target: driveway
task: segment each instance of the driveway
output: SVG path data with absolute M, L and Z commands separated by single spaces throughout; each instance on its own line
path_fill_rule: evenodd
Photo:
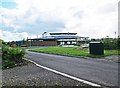
M 79 78 L 92 82 L 105 86 L 118 86 L 118 63 L 114 62 L 112 62 L 101 60 L 88 59 L 82 58 L 69 57 L 65 56 L 55 55 L 40 53 L 27 51 L 27 53 L 26 57 L 31 60 L 39 64 L 50 68 L 67 74 L 74 76 L 78 78 Z

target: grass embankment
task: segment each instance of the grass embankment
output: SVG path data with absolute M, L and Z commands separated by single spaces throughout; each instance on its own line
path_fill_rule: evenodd
M 89 50 L 87 49 L 81 49 L 78 47 L 51 47 L 47 48 L 43 48 L 33 49 L 30 51 L 41 52 L 50 53 L 55 54 L 59 54 L 71 56 L 77 56 L 88 57 L 92 57 L 96 58 L 99 57 L 103 57 L 113 55 L 118 55 L 118 50 L 105 50 L 104 53 L 106 54 L 102 55 L 91 55 L 89 54 Z

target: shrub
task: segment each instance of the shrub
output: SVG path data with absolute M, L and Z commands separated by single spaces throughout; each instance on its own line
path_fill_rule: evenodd
M 118 48 L 120 51 L 120 38 L 118 38 Z
M 2 65 L 3 63 L 3 68 L 10 67 L 12 67 L 16 64 L 14 63 L 18 64 L 24 61 L 23 60 L 22 58 L 23 58 L 25 54 L 25 50 L 18 47 L 14 47 L 4 46 L 2 48 L 2 60 L 3 58 Z
M 104 48 L 108 50 L 117 50 L 118 48 L 118 43 L 119 45 L 118 40 L 119 39 L 106 39 L 102 42 L 104 43 Z

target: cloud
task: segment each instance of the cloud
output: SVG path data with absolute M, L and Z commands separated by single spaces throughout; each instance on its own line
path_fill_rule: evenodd
M 24 28 L 17 31 L 20 32 L 25 31 L 29 33 L 40 34 L 45 31 L 49 32 L 60 31 L 63 27 L 64 29 L 64 23 L 59 21 L 52 21 L 54 22 L 50 21 L 52 22 L 47 22 L 40 20 L 36 20 L 35 22 L 30 24 L 26 24 L 21 28 Z
M 67 23 L 66 28 L 67 29 L 63 30 L 63 32 L 65 31 L 67 32 L 68 30 L 72 32 L 76 32 L 75 31 L 79 34 L 78 35 L 82 36 L 86 36 L 94 38 L 99 38 L 106 37 L 108 34 L 110 37 L 114 37 L 114 33 L 117 32 L 118 34 L 118 23 L 117 25 L 118 18 L 117 5 L 117 1 L 115 2 L 112 1 L 112 3 L 108 2 L 101 3 L 94 5 L 96 6 L 92 5 L 94 6 L 89 8 L 84 8 L 84 10 L 82 9 L 83 10 L 81 16 L 80 16 L 81 18 L 76 19 L 76 18 L 73 14 L 72 18 L 73 17 L 71 20 L 73 21 L 69 21 L 67 22 L 68 24 Z M 89 5 L 86 6 L 89 7 Z M 77 8 L 78 10 L 78 7 Z M 113 9 L 110 9 L 111 8 Z M 73 19 L 75 20 L 72 20 Z
M 98 38 L 105 37 L 108 35 L 112 37 L 114 37 L 114 32 L 118 32 L 118 23 L 117 25 L 118 15 L 117 6 L 118 0 L 103 0 L 105 1 L 99 0 L 53 0 L 22 0 L 24 1 L 19 0 L 15 0 L 11 2 L 13 3 L 17 3 L 15 7 L 11 9 L 4 7 L 0 8 L 1 17 L 0 18 L 3 21 L 0 21 L 0 27 L 3 32 L 2 33 L 6 34 L 5 31 L 15 34 L 14 33 L 18 34 L 16 35 L 20 35 L 19 33 L 25 34 L 23 33 L 25 33 L 33 35 L 41 35 L 44 31 L 51 32 L 74 32 L 78 33 L 79 36 L 86 36 L 94 38 Z M 5 40 L 8 40 L 9 38 L 8 39 L 4 37 Z
M 14 32 L 0 30 L 1 36 L 0 34 L 0 38 L 1 38 L 6 41 L 17 41 L 25 39 L 27 39 L 27 37 L 30 38 L 37 38 L 37 36 L 33 34 L 29 34 L 26 32 L 12 33 Z

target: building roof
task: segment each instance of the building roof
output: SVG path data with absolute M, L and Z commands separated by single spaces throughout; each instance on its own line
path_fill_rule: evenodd
M 50 33 L 49 32 L 50 36 L 40 37 L 42 38 L 38 38 L 28 39 L 31 40 L 52 40 L 65 39 L 71 39 L 84 38 L 88 38 L 86 37 L 82 37 L 75 35 L 78 33 L 71 33 L 67 32 L 69 33 Z
M 73 36 L 48 36 L 43 38 L 39 38 L 27 39 L 30 40 L 52 40 L 65 39 L 72 39 L 83 38 L 87 38 L 89 37 L 85 37 Z
M 55 38 L 53 37 L 45 37 L 43 38 L 39 38 L 27 39 L 30 40 L 55 40 Z
M 67 32 L 69 33 L 50 33 L 50 35 L 76 35 L 78 33 L 71 33 Z
M 79 37 L 77 36 L 51 36 L 54 37 L 56 39 L 75 39 Z

